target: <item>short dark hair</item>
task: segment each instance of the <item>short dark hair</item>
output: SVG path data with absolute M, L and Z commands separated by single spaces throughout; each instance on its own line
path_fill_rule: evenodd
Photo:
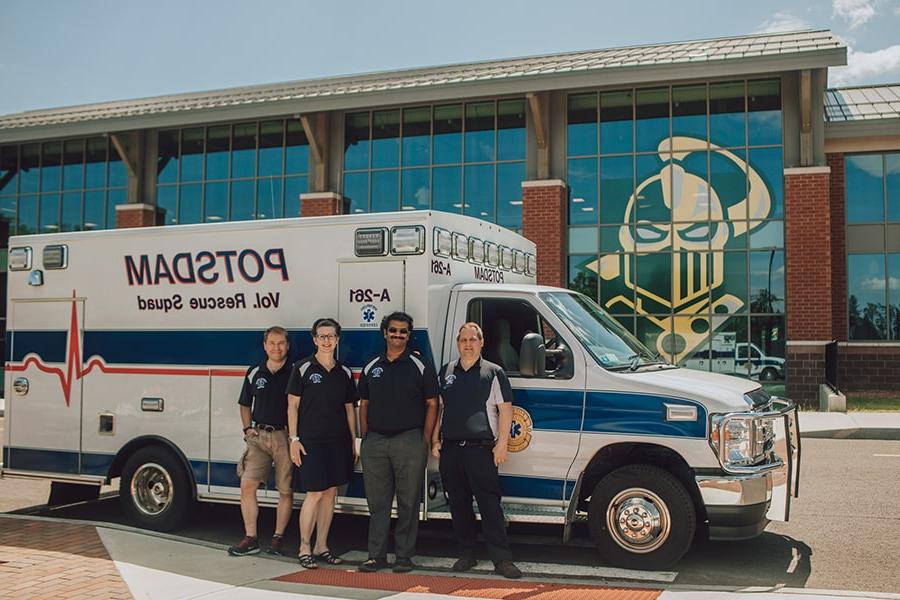
M 407 323 L 410 334 L 413 329 L 413 318 L 407 313 L 400 311 L 395 311 L 383 318 L 381 322 L 381 329 L 382 333 L 388 332 L 387 331 L 390 321 L 401 321 Z
M 283 335 L 287 341 L 288 337 L 288 333 L 286 329 L 282 327 L 278 326 L 272 326 L 265 330 L 264 335 L 264 343 L 266 342 L 270 334 Z
M 324 327 L 332 327 L 335 329 L 335 333 L 339 338 L 341 334 L 341 327 L 339 323 L 334 319 L 330 318 L 318 318 L 314 323 L 311 330 L 311 336 L 314 337 L 316 336 L 319 328 Z

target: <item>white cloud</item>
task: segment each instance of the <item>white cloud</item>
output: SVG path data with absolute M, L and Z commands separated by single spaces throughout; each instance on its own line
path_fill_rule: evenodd
M 871 19 L 876 13 L 874 0 L 832 0 L 833 17 L 839 17 L 849 24 L 850 29 L 855 29 L 863 25 Z
M 810 24 L 803 19 L 786 12 L 777 12 L 770 18 L 763 22 L 757 29 L 756 33 L 769 33 L 793 31 L 810 28 Z
M 871 52 L 859 51 L 854 50 L 852 46 L 848 46 L 848 66 L 829 69 L 830 85 L 846 85 L 871 82 L 876 78 L 889 74 L 894 73 L 900 76 L 900 43 L 883 49 Z
M 885 279 L 878 277 L 866 277 L 861 283 L 860 288 L 869 291 L 885 291 Z M 889 284 L 892 291 L 895 290 L 900 289 L 900 278 L 892 276 L 889 279 Z

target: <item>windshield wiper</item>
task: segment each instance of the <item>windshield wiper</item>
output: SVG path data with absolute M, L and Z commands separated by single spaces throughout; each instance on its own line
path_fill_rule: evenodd
M 628 357 L 630 363 L 629 367 L 630 371 L 636 371 L 639 367 L 641 358 L 646 358 L 650 362 L 647 364 L 655 364 L 665 362 L 660 360 L 662 354 L 658 353 L 653 353 L 641 351 Z

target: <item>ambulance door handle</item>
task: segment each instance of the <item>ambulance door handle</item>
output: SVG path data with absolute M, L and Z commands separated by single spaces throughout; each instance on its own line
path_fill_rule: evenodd
M 141 410 L 145 412 L 162 412 L 164 409 L 164 400 L 161 398 L 154 398 L 146 397 L 141 399 Z
M 23 396 L 27 394 L 29 390 L 29 380 L 25 377 L 16 377 L 13 382 L 13 388 L 16 394 Z

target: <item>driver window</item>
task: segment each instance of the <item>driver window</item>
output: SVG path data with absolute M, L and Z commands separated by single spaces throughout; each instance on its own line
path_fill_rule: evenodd
M 745 345 L 740 345 L 738 348 L 738 359 L 744 360 L 748 359 L 748 347 Z
M 478 323 L 482 328 L 485 336 L 483 354 L 486 359 L 499 365 L 511 376 L 519 374 L 519 355 L 523 338 L 530 333 L 538 333 L 542 335 L 545 347 L 548 351 L 563 347 L 563 341 L 556 332 L 529 303 L 519 300 L 476 299 L 469 303 L 467 311 L 467 320 Z M 562 355 L 548 352 L 546 356 L 547 377 L 552 378 L 561 365 Z

